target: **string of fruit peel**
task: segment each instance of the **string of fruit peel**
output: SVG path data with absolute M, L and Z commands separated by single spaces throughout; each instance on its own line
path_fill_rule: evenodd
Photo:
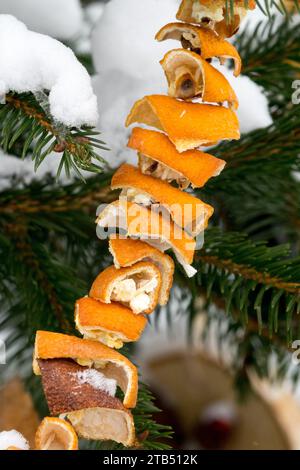
M 134 127 L 127 146 L 137 152 L 138 167 L 124 163 L 114 174 L 111 185 L 112 190 L 121 190 L 120 197 L 100 211 L 97 220 L 97 233 L 100 237 L 108 228 L 117 230 L 109 238 L 109 250 L 113 258 L 113 264 L 100 273 L 94 281 L 88 296 L 77 300 L 75 308 L 75 324 L 83 338 L 39 330 L 36 335 L 33 368 L 35 374 L 40 375 L 51 416 L 43 420 L 36 434 L 36 449 L 78 449 L 78 437 L 95 440 L 113 440 L 127 447 L 139 446 L 135 433 L 134 420 L 130 410 L 136 406 L 138 391 L 138 369 L 124 356 L 118 352 L 124 343 L 138 341 L 147 324 L 147 316 L 153 312 L 158 304 L 162 306 L 167 304 L 173 281 L 174 261 L 165 251 L 170 249 L 188 276 L 193 276 L 196 272 L 192 264 L 197 245 L 195 240 L 204 232 L 214 209 L 194 196 L 186 189 L 203 187 L 210 178 L 218 175 L 224 168 L 225 162 L 200 149 L 226 139 L 240 139 L 239 123 L 235 113 L 238 106 L 237 96 L 228 81 L 210 62 L 217 57 L 222 65 L 226 59 L 234 60 L 234 75 L 239 76 L 241 69 L 241 60 L 236 48 L 225 39 L 235 34 L 248 9 L 255 9 L 255 2 L 250 0 L 246 8 L 243 0 L 235 1 L 233 17 L 228 21 L 225 0 L 182 0 L 177 16 L 178 22 L 166 24 L 156 35 L 157 41 L 180 40 L 182 47 L 168 52 L 160 61 L 168 82 L 168 95 L 147 95 L 135 103 L 127 118 L 126 126 L 136 123 L 143 124 L 146 128 Z M 122 400 L 114 396 L 118 386 L 124 394 Z

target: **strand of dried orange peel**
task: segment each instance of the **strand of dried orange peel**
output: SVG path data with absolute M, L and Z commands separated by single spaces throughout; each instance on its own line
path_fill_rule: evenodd
M 102 440 L 112 439 L 127 446 L 135 446 L 134 425 L 129 409 L 135 407 L 138 388 L 138 379 L 136 367 L 113 348 L 121 348 L 125 342 L 138 340 L 147 322 L 145 315 L 153 312 L 157 304 L 166 305 L 173 280 L 174 262 L 164 251 L 171 248 L 189 276 L 196 274 L 192 264 L 196 245 L 195 236 L 204 231 L 213 212 L 213 208 L 183 191 L 189 187 L 202 187 L 210 178 L 219 174 L 226 163 L 198 149 L 225 139 L 238 139 L 240 135 L 238 120 L 234 111 L 239 105 L 234 91 L 224 76 L 209 63 L 215 56 L 223 63 L 228 57 L 234 60 L 236 77 L 241 71 L 241 60 L 235 48 L 224 39 L 234 33 L 246 11 L 243 0 L 235 1 L 234 19 L 230 25 L 225 22 L 225 0 L 183 0 L 176 18 L 186 22 L 168 24 L 158 32 L 156 39 L 160 41 L 168 39 L 180 40 L 183 48 L 170 51 L 161 61 L 169 86 L 169 96 L 159 95 L 146 96 L 135 103 L 127 119 L 127 125 L 138 122 L 155 128 L 159 131 L 137 128 L 133 129 L 128 146 L 138 152 L 139 169 L 125 164 L 114 174 L 112 188 L 122 190 L 119 200 L 106 207 L 97 218 L 98 228 L 117 228 L 125 231 L 125 236 L 111 236 L 109 248 L 115 262 L 96 277 L 88 297 L 77 300 L 75 310 L 76 328 L 84 335 L 84 339 L 48 332 L 37 332 L 34 359 L 34 372 L 41 376 L 50 411 L 61 418 L 46 418 L 37 432 L 36 445 L 38 449 L 77 449 L 77 434 L 85 438 Z M 114 396 L 117 385 L 124 391 L 123 403 Z M 248 1 L 248 9 L 255 8 L 255 2 Z M 229 108 L 222 106 L 227 101 Z

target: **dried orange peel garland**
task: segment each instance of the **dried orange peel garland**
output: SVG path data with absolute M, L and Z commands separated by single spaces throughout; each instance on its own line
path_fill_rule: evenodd
M 185 272 L 191 278 L 196 272 L 192 265 L 197 244 L 195 237 L 204 232 L 214 208 L 183 190 L 203 187 L 209 179 L 218 175 L 224 168 L 225 162 L 199 149 L 226 139 L 240 139 L 239 123 L 235 111 L 238 107 L 238 100 L 233 89 L 226 79 L 210 62 L 216 57 L 223 64 L 226 59 L 233 59 L 235 64 L 234 75 L 240 75 L 241 59 L 235 48 L 224 39 L 236 31 L 246 11 L 243 0 L 236 1 L 231 24 L 225 21 L 225 0 L 182 0 L 177 17 L 181 22 L 168 24 L 157 33 L 156 40 L 161 41 L 172 39 L 181 41 L 183 48 L 169 51 L 161 61 L 168 83 L 168 95 L 152 95 L 143 97 L 134 104 L 125 124 L 139 123 L 155 129 L 133 128 L 127 147 L 136 151 L 139 163 L 138 168 L 124 163 L 113 176 L 111 188 L 121 190 L 120 197 L 102 210 L 97 217 L 97 233 L 99 237 L 102 230 L 116 228 L 114 235 L 110 234 L 109 249 L 114 262 L 94 279 L 88 296 L 77 300 L 75 307 L 75 324 L 83 338 L 41 331 L 37 332 L 33 365 L 34 373 L 40 375 L 51 415 L 59 418 L 45 418 L 37 432 L 36 445 L 38 449 L 77 449 L 77 435 L 87 439 L 113 440 L 129 447 L 137 445 L 133 418 L 130 410 L 136 406 L 138 390 L 138 375 L 136 367 L 125 357 L 117 351 L 124 343 L 138 340 L 147 324 L 148 318 L 158 304 L 167 305 L 173 280 L 174 261 L 165 251 L 172 251 Z M 122 401 L 115 395 L 117 386 L 124 392 Z M 248 1 L 248 8 L 253 9 L 256 2 Z

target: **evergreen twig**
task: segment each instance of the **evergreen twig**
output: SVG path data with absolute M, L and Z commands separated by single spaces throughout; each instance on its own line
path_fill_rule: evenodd
M 253 81 L 262 86 L 266 93 L 269 101 L 270 108 L 273 114 L 281 113 L 292 106 L 292 96 L 294 92 L 292 87 L 293 81 L 300 77 L 300 52 L 299 48 L 300 34 L 300 30 L 298 25 L 291 22 L 287 19 L 279 25 L 275 17 L 272 17 L 269 22 L 261 22 L 256 26 L 255 30 L 249 30 L 251 25 L 250 21 L 244 30 L 238 37 L 235 44 L 242 58 L 243 64 L 243 68 L 242 73 L 249 76 Z
M 2 307 L 0 315 L 0 330 L 9 331 L 6 343 L 8 354 L 7 360 L 10 366 L 21 371 L 33 396 L 36 405 L 43 416 L 47 413 L 40 380 L 33 376 L 31 369 L 32 344 L 36 330 L 41 329 L 55 331 L 62 331 L 75 334 L 73 321 L 75 300 L 85 295 L 93 279 L 111 260 L 103 254 L 103 244 L 95 237 L 94 216 L 97 205 L 111 199 L 108 193 L 108 175 L 103 174 L 89 179 L 84 186 L 79 180 L 62 188 L 51 179 L 45 181 L 32 183 L 27 187 L 4 191 L 0 195 L 0 299 Z M 151 415 L 159 410 L 153 405 L 153 397 L 144 385 L 140 384 L 137 406 L 133 413 L 140 447 L 144 449 L 164 449 L 170 447 L 164 441 L 171 436 L 170 428 L 157 424 Z M 96 448 L 109 449 L 120 449 L 120 445 L 113 443 L 95 443 Z M 87 448 L 93 448 L 94 444 L 86 443 Z
M 46 157 L 53 152 L 63 153 L 57 172 L 57 176 L 61 175 L 63 168 L 68 177 L 73 170 L 79 177 L 83 179 L 80 169 L 96 173 L 100 173 L 105 165 L 105 160 L 97 154 L 95 149 L 107 150 L 104 143 L 97 138 L 98 132 L 89 127 L 75 128 L 68 128 L 59 123 L 54 122 L 46 113 L 31 93 L 27 93 L 19 94 L 11 93 L 6 96 L 6 100 L 5 104 L 0 104 L 0 145 L 5 152 L 10 152 L 15 150 L 17 145 L 17 152 L 23 159 L 29 154 L 34 162 L 34 169 L 37 170 Z
M 216 215 L 215 219 L 219 216 L 228 229 L 243 231 L 272 240 L 299 242 L 300 214 L 299 210 L 300 192 L 299 183 L 295 172 L 299 171 L 300 165 L 300 106 L 295 106 L 280 117 L 276 119 L 272 125 L 267 128 L 255 130 L 242 136 L 240 141 L 221 144 L 213 150 L 213 154 L 226 160 L 227 165 L 219 177 L 211 179 L 198 193 L 203 199 L 208 199 L 216 209 Z M 237 204 L 236 201 L 242 199 L 243 204 Z
M 300 11 L 300 4 L 299 0 L 290 0 L 290 9 L 286 7 L 284 1 L 280 0 L 256 0 L 257 7 L 267 16 L 271 17 L 271 12 L 272 8 L 276 9 L 282 14 L 287 15 L 294 11 Z M 233 16 L 234 12 L 235 0 L 226 0 L 225 4 L 226 12 L 229 22 Z M 250 0 L 244 0 L 244 5 L 247 9 Z
M 257 318 L 259 333 L 266 326 L 270 334 L 275 333 L 286 334 L 289 342 L 295 332 L 294 319 L 298 325 L 297 315 L 300 310 L 300 258 L 289 258 L 290 253 L 288 246 L 267 247 L 264 242 L 254 242 L 245 236 L 237 233 L 223 232 L 216 228 L 207 230 L 204 248 L 197 254 L 195 264 L 198 271 L 196 282 L 206 294 L 209 302 L 212 292 L 225 300 L 226 313 L 239 312 L 239 316 L 244 325 L 248 325 L 249 316 Z M 281 319 L 285 322 L 284 332 L 279 330 Z

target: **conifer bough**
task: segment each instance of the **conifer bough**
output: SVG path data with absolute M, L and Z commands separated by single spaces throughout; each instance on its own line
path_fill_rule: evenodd
M 80 169 L 98 172 L 103 168 L 104 160 L 95 152 L 96 148 L 105 149 L 104 143 L 96 138 L 99 133 L 92 130 L 98 121 L 97 98 L 92 89 L 90 76 L 69 48 L 53 38 L 30 31 L 24 24 L 11 15 L 0 14 L 0 39 L 2 46 L 0 57 L 0 67 L 1 71 L 0 88 L 1 101 L 0 110 L 0 144 L 5 152 L 13 152 L 16 148 L 18 154 L 24 158 L 30 153 L 36 170 L 52 150 L 63 154 L 58 169 L 58 175 L 65 169 L 68 176 L 73 169 L 80 177 Z

